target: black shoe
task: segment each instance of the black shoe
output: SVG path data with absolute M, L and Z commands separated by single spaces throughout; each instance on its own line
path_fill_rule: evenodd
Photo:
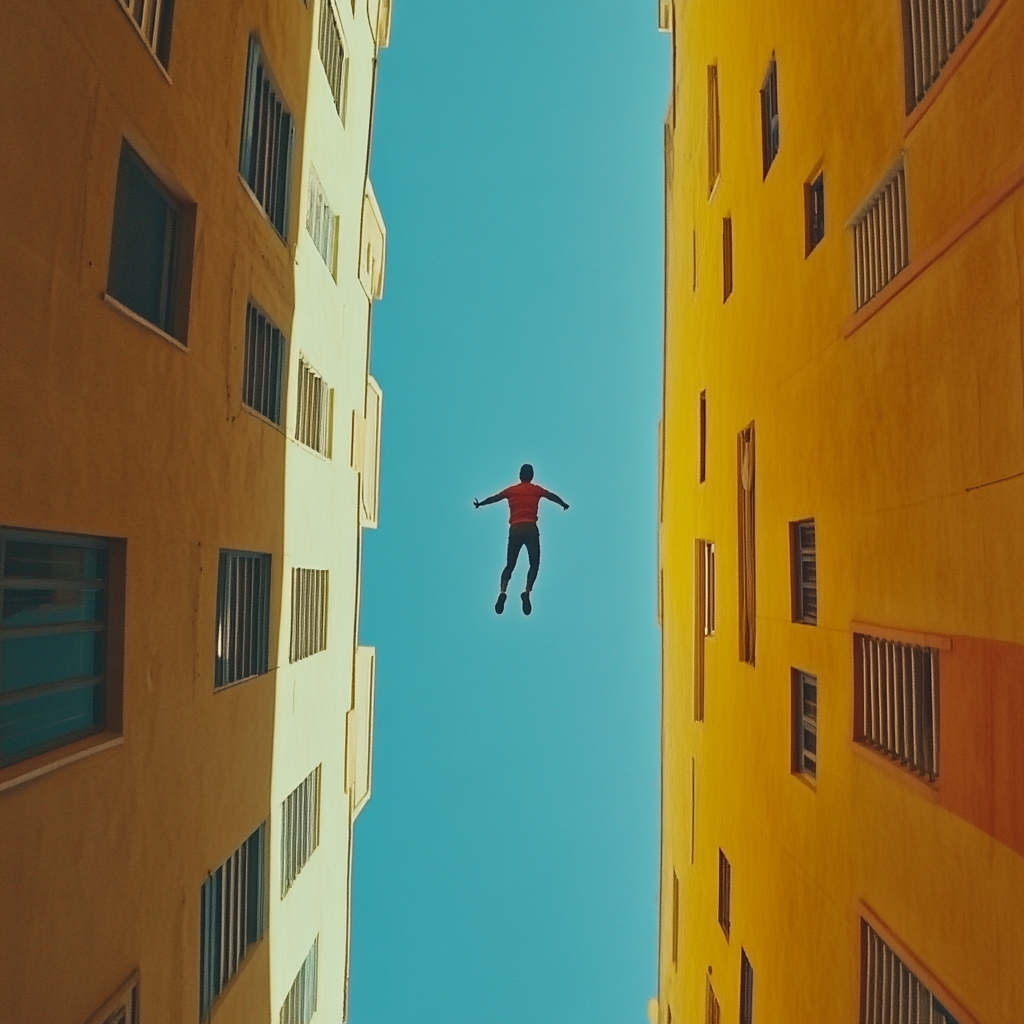
M 495 604 L 495 612 L 499 615 L 503 613 L 504 608 L 507 596 L 505 592 L 501 592 L 499 595 Z
M 526 591 L 521 594 L 523 613 L 527 616 L 531 614 L 532 610 L 531 600 L 529 591 Z

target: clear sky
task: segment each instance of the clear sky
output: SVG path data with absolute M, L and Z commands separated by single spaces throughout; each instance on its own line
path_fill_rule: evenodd
M 372 177 L 389 230 L 385 296 L 375 309 L 372 369 L 385 394 L 380 529 L 366 534 L 361 641 L 378 647 L 373 796 L 356 825 L 351 1009 L 352 1024 L 640 1024 L 656 987 L 659 729 L 658 635 L 656 625 L 656 440 L 660 403 L 662 259 L 662 123 L 668 92 L 668 39 L 656 31 L 656 0 L 396 1 L 391 48 L 381 54 Z M 518 604 L 527 562 L 524 551 L 503 617 L 493 612 L 508 527 L 505 503 L 474 511 L 472 503 L 514 482 L 522 461 L 534 463 L 538 481 L 570 502 L 568 513 L 545 501 L 541 514 L 542 564 L 529 619 Z

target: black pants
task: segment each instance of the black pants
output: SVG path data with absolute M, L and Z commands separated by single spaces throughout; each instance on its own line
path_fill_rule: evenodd
M 506 589 L 515 568 L 521 547 L 525 546 L 529 557 L 529 567 L 525 589 L 530 592 L 536 579 L 540 563 L 540 547 L 539 530 L 536 523 L 522 523 L 509 526 L 509 532 L 506 565 L 501 575 L 501 591 Z

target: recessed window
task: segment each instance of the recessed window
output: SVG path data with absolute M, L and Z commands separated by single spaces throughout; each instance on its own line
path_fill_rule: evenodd
M 701 391 L 699 398 L 699 482 L 703 484 L 706 480 L 706 430 L 707 424 L 706 401 L 706 391 Z
M 679 879 L 677 874 L 673 869 L 672 901 L 671 946 L 672 963 L 676 964 L 678 960 L 679 932 Z
M 718 921 L 724 932 L 728 938 L 731 925 L 731 866 L 723 851 L 719 848 L 718 900 Z
M 117 725 L 116 708 L 108 708 L 111 663 L 118 660 L 119 652 L 113 649 L 112 604 L 117 619 L 123 592 L 111 594 L 110 558 L 112 542 L 96 538 L 0 529 L 0 767 L 4 767 Z M 114 585 L 119 591 L 124 582 L 115 579 Z
M 227 982 L 235 975 L 245 958 L 249 947 L 264 935 L 267 892 L 265 863 L 266 827 L 264 822 L 252 834 L 227 860 L 211 873 L 201 887 L 200 982 L 200 1021 L 209 1020 L 211 1009 Z
M 368 184 L 364 197 L 360 230 L 360 253 L 359 276 L 360 282 L 368 298 L 378 301 L 383 295 L 386 252 L 386 233 L 382 216 L 372 189 Z
M 304 358 L 300 358 L 299 363 L 295 437 L 297 441 L 328 458 L 332 458 L 332 447 L 334 400 L 334 391 Z
M 806 236 L 805 255 L 809 255 L 812 250 L 823 240 L 825 232 L 824 183 L 823 171 L 810 183 L 805 185 L 805 228 Z
M 738 522 L 739 532 L 738 559 L 739 629 L 740 660 L 753 666 L 755 659 L 756 623 L 756 564 L 755 541 L 755 443 L 754 422 L 738 434 Z
M 317 937 L 293 982 L 280 1012 L 279 1024 L 309 1024 L 317 1008 L 318 968 L 318 937 Z
M 330 207 L 315 169 L 310 165 L 306 224 L 306 228 L 331 275 L 336 277 L 336 263 L 338 231 L 338 218 Z M 324 0 L 325 5 L 330 0 Z
M 692 291 L 695 293 L 697 289 L 697 249 L 696 232 L 694 227 L 692 234 Z
M 774 54 L 770 61 L 760 92 L 762 135 L 763 178 L 766 176 L 778 152 L 780 142 L 777 63 Z
M 715 633 L 716 597 L 716 583 L 715 544 L 699 538 L 695 543 L 695 600 L 694 696 L 694 721 L 704 721 L 705 640 Z
M 252 35 L 249 40 L 239 165 L 239 172 L 281 238 L 287 240 L 294 125 L 292 117 L 282 99 L 259 43 Z
M 286 357 L 286 344 L 282 332 L 250 301 L 247 308 L 246 321 L 245 354 L 243 376 L 243 403 L 275 424 L 280 424 L 282 420 L 282 392 L 283 376 Z
M 741 950 L 740 1001 L 739 1024 L 753 1024 L 753 997 L 754 975 L 753 969 L 745 950 Z
M 292 597 L 290 650 L 289 661 L 295 662 L 325 650 L 327 645 L 327 619 L 329 571 L 325 569 L 292 568 L 291 577 L 291 593 Z
M 107 288 L 107 296 L 168 335 L 184 344 L 187 336 L 191 257 L 191 211 L 167 190 L 128 144 L 123 142 L 119 163 Z
M 169 63 L 169 58 L 174 7 L 174 0 L 120 0 L 121 5 L 132 19 L 142 37 L 161 65 L 166 69 Z
M 708 190 L 710 196 L 720 176 L 721 170 L 720 137 L 720 120 L 718 74 L 717 65 L 709 65 L 707 69 L 707 121 L 708 143 Z
M 727 300 L 733 291 L 733 241 L 732 218 L 723 218 L 722 248 L 723 256 L 723 302 Z
M 282 803 L 282 822 L 281 845 L 282 867 L 281 894 L 283 898 L 319 844 L 320 831 L 321 767 L 319 764 Z
M 219 558 L 216 641 L 215 688 L 267 673 L 268 668 L 270 617 L 271 559 L 270 554 L 221 550 Z
M 321 0 L 321 11 L 318 42 L 322 64 L 330 87 L 336 108 L 344 124 L 347 89 L 349 62 L 339 25 L 339 20 L 335 11 L 332 0 Z
M 816 540 L 815 523 L 813 519 L 790 523 L 791 551 L 791 571 L 792 617 L 795 622 L 815 625 L 817 621 L 816 552 Z
M 817 743 L 818 729 L 817 706 L 817 677 L 808 673 L 794 669 L 792 673 L 793 701 L 793 771 L 815 783 L 817 770 Z
M 909 262 L 909 248 L 907 222 L 907 200 L 905 174 L 901 161 L 892 171 L 862 209 L 853 224 L 855 284 L 857 309 L 861 308 L 888 284 Z
M 710 966 L 709 969 L 709 975 L 706 985 L 706 993 L 705 1024 L 721 1024 L 721 1016 L 720 1005 L 717 998 L 710 980 Z

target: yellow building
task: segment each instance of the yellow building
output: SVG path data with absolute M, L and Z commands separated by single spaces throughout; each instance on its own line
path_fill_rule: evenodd
M 0 163 L 2 339 L 0 343 L 0 1022 L 14 1024 L 179 1024 L 192 1021 L 297 1024 L 347 1018 L 352 821 L 370 794 L 374 651 L 358 645 L 360 531 L 377 523 L 381 393 L 368 373 L 372 302 L 382 294 L 385 232 L 368 175 L 378 49 L 389 41 L 391 0 L 243 0 L 223 5 L 181 0 L 101 0 L 94 2 L 1 5 L 4 158 Z
M 1024 1021 L 1024 536 L 1024 332 L 1020 251 L 1024 228 L 1024 0 L 867 0 L 846 4 L 785 0 L 735 4 L 662 0 L 659 20 L 673 40 L 672 91 L 666 123 L 666 336 L 660 508 L 660 611 L 663 633 L 663 821 L 658 1000 L 651 1008 L 662 1024 L 708 1022 L 816 1024 L 920 1021 L 1001 1024 Z

